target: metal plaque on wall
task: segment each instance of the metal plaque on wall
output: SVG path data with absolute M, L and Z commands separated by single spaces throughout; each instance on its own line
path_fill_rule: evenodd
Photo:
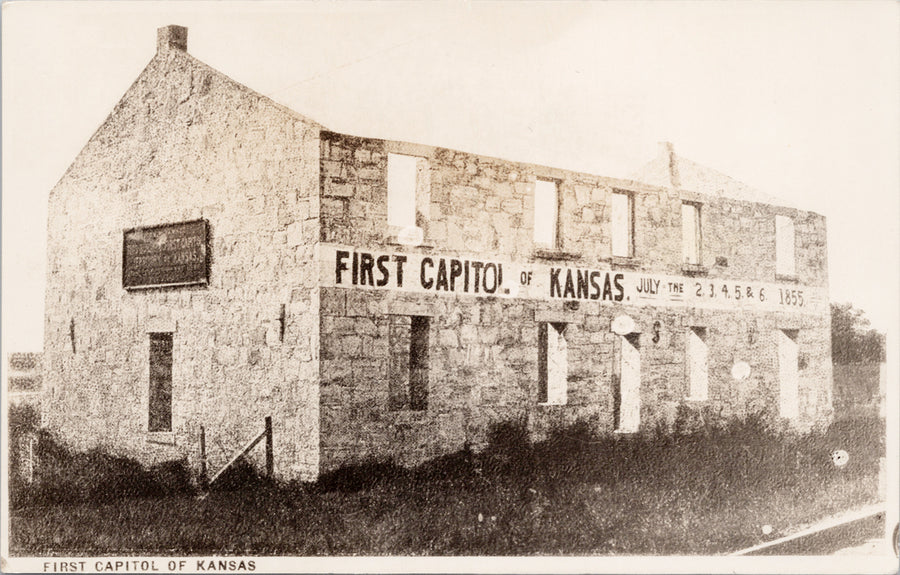
M 205 219 L 192 221 L 129 229 L 124 232 L 123 245 L 123 288 L 130 289 L 175 286 L 183 285 L 208 284 L 209 273 L 208 223 Z

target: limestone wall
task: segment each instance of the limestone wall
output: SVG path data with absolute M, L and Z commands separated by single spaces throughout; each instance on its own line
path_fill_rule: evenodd
M 488 255 L 498 259 L 561 261 L 574 261 L 587 266 L 604 264 L 660 273 L 682 274 L 681 201 L 695 201 L 701 205 L 702 248 L 701 255 L 702 277 L 767 281 L 775 281 L 775 215 L 787 215 L 795 221 L 797 284 L 813 286 L 827 286 L 825 218 L 815 213 L 650 186 L 634 182 L 490 158 L 446 149 L 322 132 L 322 241 L 368 247 L 392 243 L 398 231 L 387 225 L 387 153 L 400 153 L 428 158 L 430 174 L 430 212 L 425 224 L 425 244 L 447 252 Z M 534 218 L 534 184 L 536 177 L 558 180 L 561 197 L 559 223 L 560 249 L 555 253 L 537 249 L 533 242 Z M 632 193 L 634 200 L 634 258 L 614 258 L 611 253 L 610 196 L 615 189 Z
M 778 377 L 776 329 L 799 329 L 800 416 L 797 427 L 804 429 L 827 423 L 831 417 L 830 354 L 820 341 L 828 329 L 826 320 L 811 315 L 800 318 L 775 314 L 739 314 L 717 311 L 691 311 L 602 305 L 595 302 L 581 303 L 577 310 L 567 309 L 564 303 L 454 296 L 417 296 L 339 288 L 322 289 L 321 433 L 323 470 L 369 459 L 390 458 L 407 465 L 468 446 L 483 447 L 492 422 L 525 421 L 536 440 L 544 437 L 551 428 L 585 418 L 604 434 L 614 430 L 614 371 L 619 337 L 609 329 L 613 318 L 625 312 L 635 320 L 641 349 L 641 431 L 672 430 L 681 405 L 693 420 L 761 414 L 772 422 L 778 421 Z M 430 380 L 427 411 L 393 410 L 389 404 L 390 354 L 386 340 L 392 314 L 429 316 L 431 320 L 430 345 Z M 540 405 L 538 398 L 538 324 L 543 321 L 565 323 L 568 352 L 567 400 L 565 405 Z M 706 326 L 709 346 L 709 401 L 689 402 L 686 360 L 686 332 L 692 326 Z M 747 379 L 735 381 L 730 370 L 736 361 L 748 362 L 752 371 Z
M 219 74 L 176 48 L 156 55 L 52 191 L 50 196 L 45 341 L 46 423 L 76 448 L 100 447 L 136 456 L 146 462 L 186 456 L 197 466 L 200 426 L 205 426 L 211 471 L 226 461 L 233 452 L 263 428 L 265 415 L 273 415 L 276 474 L 281 477 L 314 477 L 318 468 L 318 298 L 314 268 L 315 245 L 318 235 L 318 127 Z M 209 286 L 126 290 L 122 286 L 123 231 L 129 228 L 199 219 L 209 221 L 211 257 Z M 148 433 L 148 331 L 173 331 L 172 433 Z M 281 306 L 285 306 L 284 337 L 280 337 Z M 258 462 L 263 453 L 258 448 L 253 455 Z
M 672 308 L 589 301 L 573 302 L 335 287 L 321 288 L 321 461 L 323 471 L 363 460 L 389 458 L 406 465 L 468 446 L 483 447 L 492 422 L 525 421 L 535 440 L 544 437 L 551 428 L 584 418 L 605 434 L 613 432 L 616 373 L 622 339 L 610 330 L 612 320 L 623 313 L 634 319 L 639 336 L 641 371 L 640 431 L 672 430 L 679 413 L 690 423 L 759 413 L 776 423 L 779 419 L 778 330 L 797 330 L 800 415 L 793 425 L 805 430 L 829 422 L 832 414 L 829 315 L 766 311 Z M 620 269 L 706 278 L 775 282 L 775 214 L 788 215 L 795 220 L 797 277 L 786 285 L 826 287 L 824 218 L 816 214 L 516 163 L 436 148 L 324 133 L 322 137 L 322 241 L 363 249 L 483 257 L 497 260 Z M 391 356 L 388 340 L 394 314 L 430 317 L 428 406 L 426 410 L 392 409 L 390 400 Z M 430 216 L 422 225 L 426 239 L 421 247 L 398 246 L 397 230 L 387 225 L 387 153 L 404 153 L 429 159 Z M 564 323 L 567 348 L 567 396 L 565 405 L 542 405 L 538 398 L 539 363 L 538 332 L 540 322 Z M 561 195 L 559 250 L 538 250 L 532 242 L 534 214 L 533 188 L 536 177 L 557 179 Z M 611 257 L 609 198 L 614 189 L 634 193 L 634 258 Z M 709 400 L 688 401 L 686 333 L 692 326 L 705 327 L 709 351 Z M 681 264 L 681 204 L 683 200 L 701 203 L 701 268 L 685 270 Z M 737 381 L 731 373 L 736 361 L 750 364 L 750 376 Z

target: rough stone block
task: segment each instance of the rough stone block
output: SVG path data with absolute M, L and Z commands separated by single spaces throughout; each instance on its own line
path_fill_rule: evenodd
M 515 214 L 522 213 L 523 209 L 523 205 L 521 200 L 515 199 L 506 199 L 501 202 L 501 207 L 503 211 L 511 214 Z
M 287 227 L 286 239 L 287 245 L 292 247 L 300 245 L 303 243 L 303 223 L 298 221 L 291 224 Z
M 341 316 L 346 315 L 346 294 L 344 290 L 334 290 L 332 291 L 324 292 L 321 297 L 321 313 L 324 315 L 336 315 Z

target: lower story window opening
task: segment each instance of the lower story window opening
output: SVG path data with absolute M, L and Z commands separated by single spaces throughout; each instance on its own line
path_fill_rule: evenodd
M 173 354 L 173 333 L 150 333 L 149 360 L 148 432 L 172 432 L 172 376 Z
M 539 374 L 538 401 L 545 404 L 564 405 L 567 401 L 567 343 L 565 337 L 566 323 L 540 323 L 539 328 Z
M 427 409 L 429 380 L 429 350 L 430 318 L 423 316 L 391 316 L 390 341 L 389 405 L 392 410 L 406 409 L 419 411 Z
M 622 433 L 634 433 L 639 430 L 641 401 L 640 394 L 640 383 L 641 379 L 640 366 L 640 354 L 639 333 L 634 333 L 619 336 L 618 357 L 613 383 L 615 431 Z
M 701 401 L 708 399 L 708 357 L 707 330 L 703 327 L 690 327 L 687 331 L 687 366 L 689 385 L 689 399 Z
M 778 348 L 779 390 L 779 412 L 781 416 L 790 419 L 795 419 L 799 417 L 799 375 L 798 330 L 782 330 L 777 330 Z

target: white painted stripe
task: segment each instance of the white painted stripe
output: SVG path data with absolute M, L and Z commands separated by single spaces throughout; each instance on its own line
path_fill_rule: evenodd
M 342 287 L 358 289 L 453 296 L 474 296 L 556 301 L 595 301 L 603 305 L 624 306 L 690 307 L 717 310 L 773 312 L 820 315 L 828 312 L 827 288 L 793 284 L 647 273 L 630 269 L 616 269 L 612 266 L 592 268 L 543 262 L 507 261 L 448 253 L 401 252 L 385 248 L 370 249 L 324 243 L 319 245 L 319 279 L 321 287 Z M 580 276 L 583 290 L 577 290 Z M 583 293 L 586 282 L 588 294 Z

